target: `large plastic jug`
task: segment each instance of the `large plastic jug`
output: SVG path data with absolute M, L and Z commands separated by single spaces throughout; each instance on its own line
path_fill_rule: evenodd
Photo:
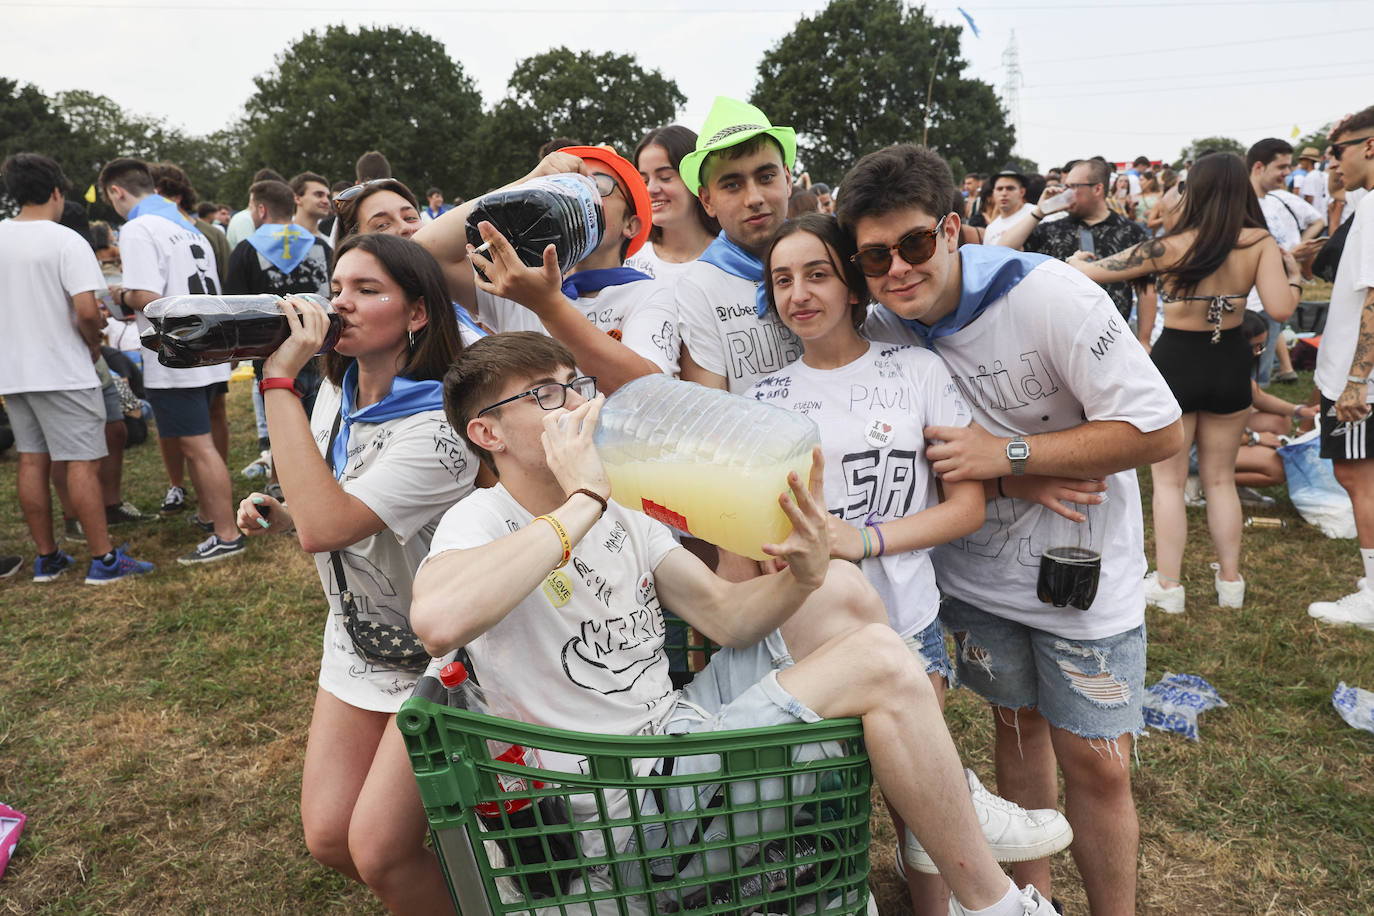
M 486 194 L 478 200 L 466 223 L 467 241 L 474 246 L 481 246 L 483 241 L 477 227 L 481 221 L 489 221 L 509 241 L 524 264 L 534 268 L 542 267 L 544 250 L 549 243 L 555 244 L 560 271 L 564 274 L 602 242 L 606 220 L 595 181 L 583 175 L 569 173 L 536 178 L 515 187 Z
M 161 298 L 147 305 L 142 313 L 152 326 L 141 333 L 142 346 L 157 352 L 160 364 L 173 368 L 187 368 L 269 357 L 291 334 L 290 324 L 279 306 L 280 297 L 270 294 L 231 296 L 187 294 Z M 320 353 L 334 349 L 341 332 L 340 319 L 326 298 L 313 293 L 295 294 L 322 305 L 330 312 L 330 328 Z
M 784 541 L 793 527 L 777 502 L 779 495 L 788 490 L 787 472 L 796 470 L 805 486 L 810 472 L 813 447 L 820 443 L 819 430 L 809 417 L 761 402 L 655 373 L 621 386 L 603 405 L 594 441 L 612 484 L 612 498 L 625 507 L 641 511 L 683 532 L 744 556 L 765 559 L 760 545 Z

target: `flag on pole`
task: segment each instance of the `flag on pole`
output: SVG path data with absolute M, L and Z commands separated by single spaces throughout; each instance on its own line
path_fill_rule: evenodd
M 970 14 L 961 7 L 955 7 L 968 23 L 976 38 L 980 38 L 981 34 L 973 19 Z
M 1299 126 L 1295 124 L 1293 128 L 1292 127 L 1291 138 L 1297 139 L 1300 135 L 1300 130 Z
M 92 184 L 85 193 L 84 198 L 88 203 L 94 203 L 97 199 L 97 192 L 94 184 Z

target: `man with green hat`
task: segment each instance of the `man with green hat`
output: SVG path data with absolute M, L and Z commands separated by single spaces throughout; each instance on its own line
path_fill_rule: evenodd
M 756 381 L 801 357 L 801 344 L 767 307 L 762 289 L 763 275 L 762 256 L 786 217 L 796 150 L 795 132 L 789 127 L 775 127 L 758 108 L 727 97 L 717 97 L 698 137 L 696 148 L 683 158 L 678 169 L 687 188 L 697 194 L 707 213 L 718 220 L 723 230 L 696 262 L 690 264 L 675 288 L 683 337 L 681 378 L 741 394 Z

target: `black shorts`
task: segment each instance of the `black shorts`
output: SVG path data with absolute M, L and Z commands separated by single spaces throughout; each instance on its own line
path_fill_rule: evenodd
M 1253 352 L 1239 325 L 1221 332 L 1219 341 L 1212 344 L 1212 331 L 1188 331 L 1165 328 L 1151 350 L 1151 358 L 1169 386 L 1183 413 L 1199 412 L 1230 414 L 1249 408 L 1252 402 L 1251 375 Z
M 1337 460 L 1365 460 L 1371 457 L 1368 447 L 1369 417 L 1353 423 L 1340 422 L 1333 414 L 1334 402 L 1323 395 L 1320 400 L 1320 458 Z

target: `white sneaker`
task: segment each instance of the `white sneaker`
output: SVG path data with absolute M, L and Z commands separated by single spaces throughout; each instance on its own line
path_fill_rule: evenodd
M 973 772 L 965 769 L 974 807 L 984 834 L 996 860 L 1000 862 L 1021 862 L 1044 858 L 1069 846 L 1073 839 L 1072 829 L 1065 817 L 1055 809 L 1027 810 L 986 790 Z M 938 868 L 911 831 L 907 828 L 902 858 L 907 867 L 923 873 L 937 874 Z
M 1327 623 L 1342 625 L 1353 625 L 1374 631 L 1374 591 L 1370 591 L 1362 579 L 1361 586 L 1357 591 L 1334 602 L 1315 602 L 1309 605 L 1308 611 L 1309 616 Z
M 1205 507 L 1206 502 L 1199 476 L 1191 473 L 1187 478 L 1184 493 L 1184 502 L 1187 507 L 1192 508 Z
M 1181 584 L 1171 588 L 1166 588 L 1160 584 L 1157 571 L 1151 571 L 1144 579 L 1144 594 L 1147 605 L 1153 605 L 1166 613 L 1175 614 L 1185 613 L 1185 589 Z
M 1209 565 L 1214 571 L 1214 582 L 1218 597 L 1218 606 L 1225 608 L 1239 608 L 1243 606 L 1245 594 L 1245 581 L 1243 577 L 1236 581 L 1224 581 L 1219 578 L 1219 563 L 1214 562 Z
M 1045 899 L 1033 885 L 1028 885 L 1021 889 L 1018 901 L 1020 909 L 1012 911 L 1018 916 L 1058 916 L 1058 912 L 1049 901 Z M 949 909 L 950 916 L 966 916 L 967 912 L 957 901 L 951 893 Z

